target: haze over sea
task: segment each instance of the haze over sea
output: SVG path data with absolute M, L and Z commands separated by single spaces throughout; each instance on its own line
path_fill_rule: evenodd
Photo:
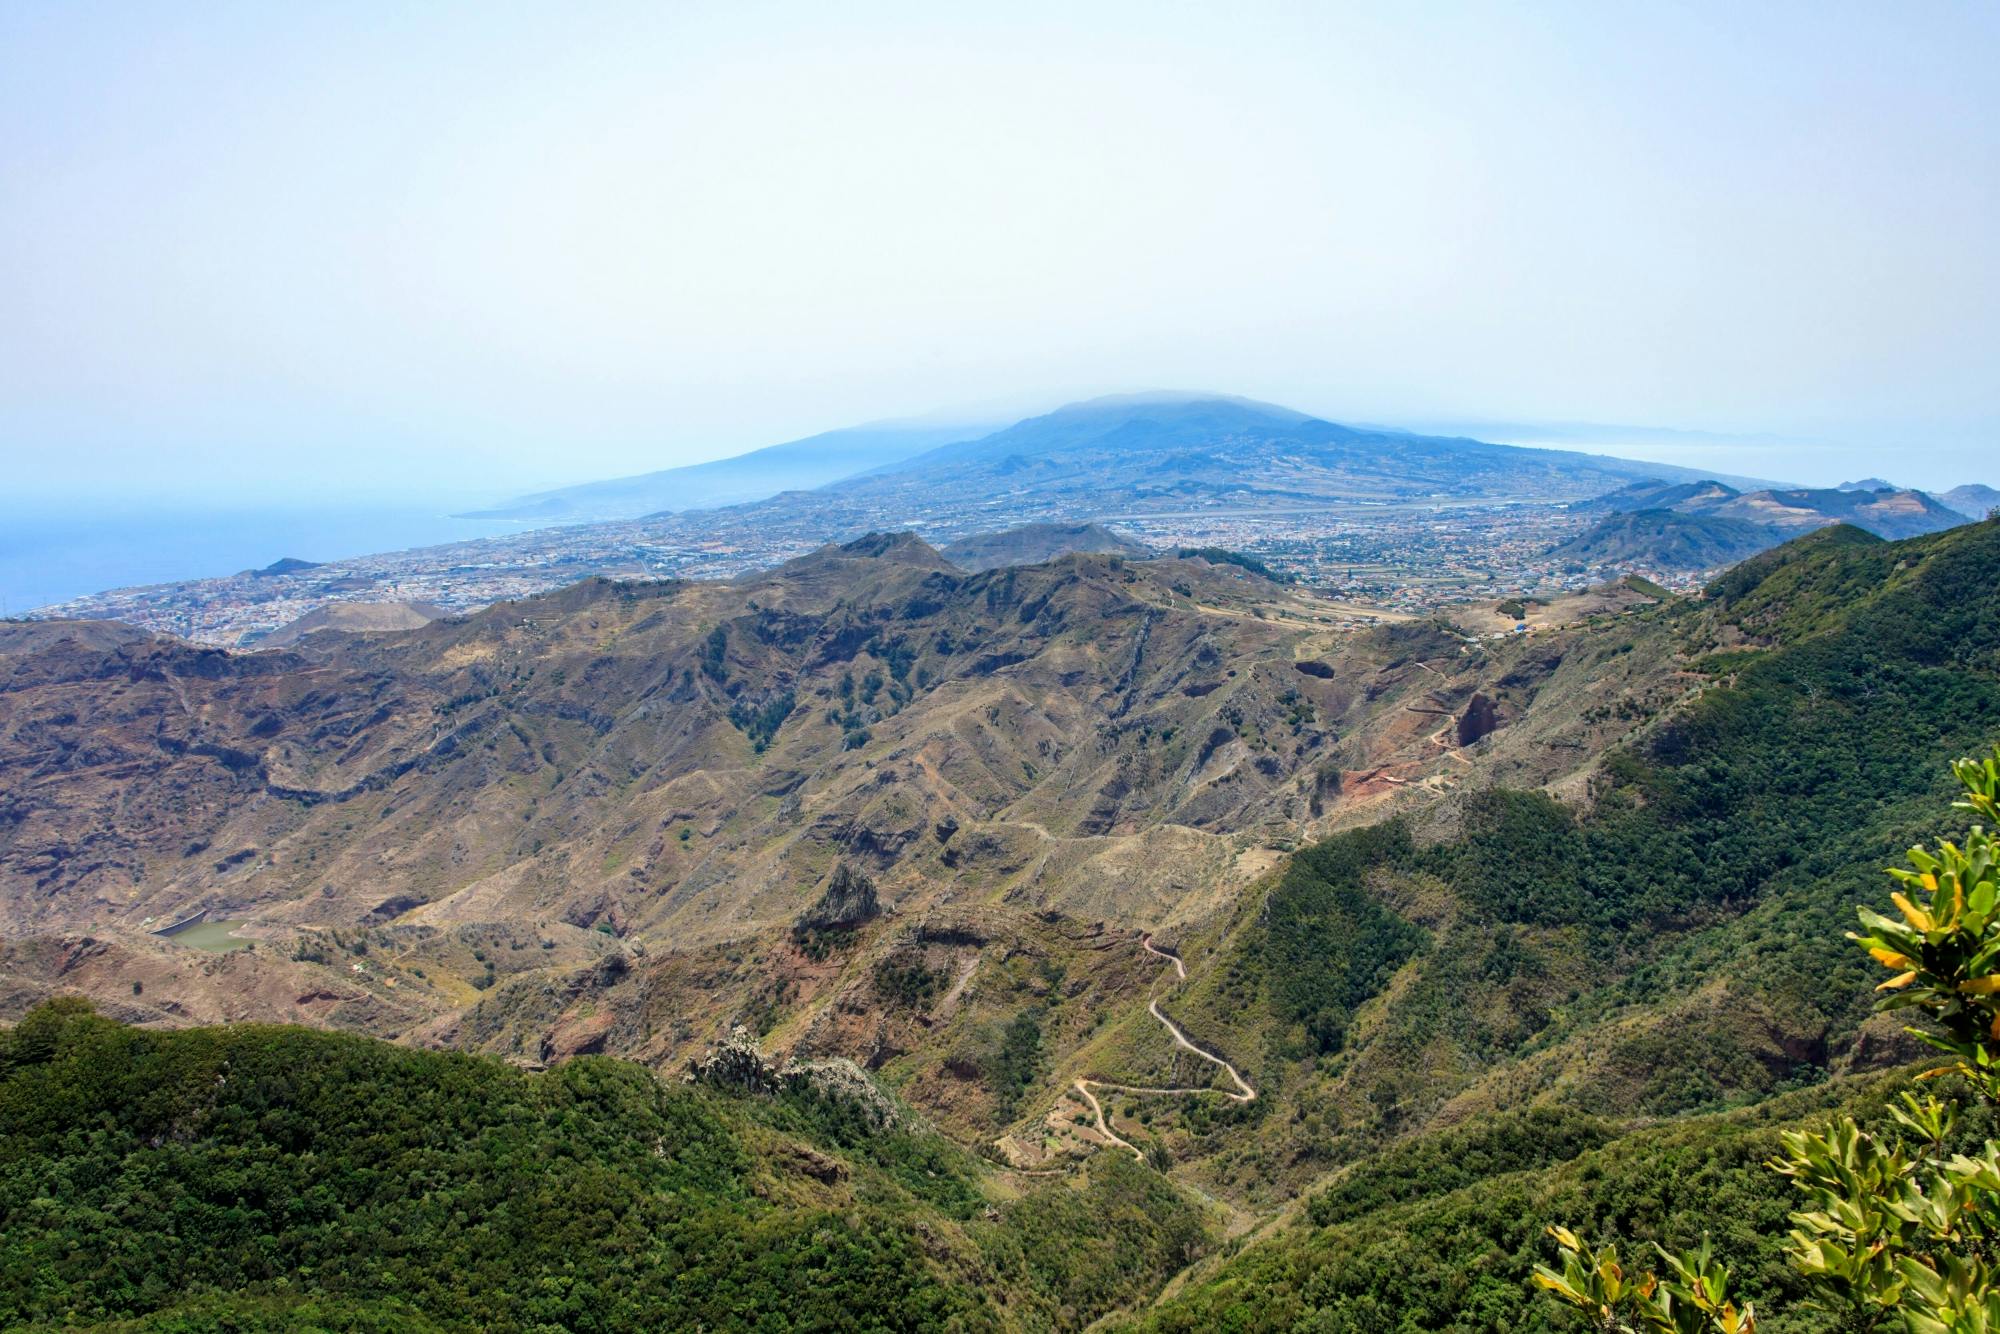
M 444 513 L 444 505 L 392 509 L 358 502 L 322 507 L 274 507 L 83 510 L 48 503 L 0 506 L 0 614 L 14 615 L 79 596 L 115 588 L 224 575 L 262 567 L 284 557 L 324 561 L 518 532 L 531 525 L 516 522 L 454 518 Z

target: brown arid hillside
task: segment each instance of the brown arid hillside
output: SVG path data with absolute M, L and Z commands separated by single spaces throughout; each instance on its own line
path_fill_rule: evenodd
M 1475 640 L 1447 621 L 1354 626 L 1340 608 L 1227 563 L 1087 555 L 968 576 L 909 535 L 876 535 L 727 583 L 596 582 L 395 633 L 318 633 L 283 651 L 225 653 L 95 622 L 0 626 L 0 1005 L 10 1019 L 50 992 L 84 992 L 120 1019 L 163 1024 L 275 1018 L 494 1052 L 531 1064 L 602 1050 L 673 1069 L 740 1024 L 777 1051 L 854 1057 L 951 1130 L 1035 1160 L 1104 1141 L 1067 1082 L 1100 1066 L 1228 1084 L 1218 1067 L 1177 1045 L 1146 1011 L 1169 961 L 1141 947 L 1145 934 L 1193 940 L 1236 920 L 1238 897 L 1305 840 L 1488 784 L 1576 786 L 1598 753 L 1691 690 L 1648 616 L 1554 608 L 1537 634 Z M 211 954 L 153 933 L 197 915 L 235 926 L 235 952 Z
M 428 603 L 391 601 L 387 602 L 337 602 L 326 605 L 255 640 L 260 648 L 277 648 L 291 645 L 311 634 L 329 630 L 353 632 L 377 632 L 414 629 L 449 613 L 445 608 Z
M 1148 547 L 1098 523 L 1033 523 L 1010 529 L 974 534 L 944 546 L 940 554 L 960 569 L 977 572 L 1005 566 L 1039 564 L 1074 553 L 1110 554 L 1143 558 L 1153 554 Z

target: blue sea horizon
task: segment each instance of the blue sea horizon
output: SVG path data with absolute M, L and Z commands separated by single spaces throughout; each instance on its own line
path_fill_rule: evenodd
M 515 521 L 456 518 L 441 506 L 395 508 L 352 503 L 322 507 L 123 508 L 89 511 L 57 504 L 0 505 L 0 615 L 19 615 L 79 597 L 121 588 L 229 575 L 288 557 L 323 562 L 423 546 L 514 534 L 539 526 Z

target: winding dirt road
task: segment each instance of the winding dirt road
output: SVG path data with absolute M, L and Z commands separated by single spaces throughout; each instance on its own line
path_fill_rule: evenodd
M 1156 1000 L 1149 1000 L 1148 1013 L 1166 1028 L 1178 1046 L 1221 1068 L 1236 1085 L 1236 1091 L 1204 1087 L 1154 1087 L 1134 1086 L 1086 1078 L 1075 1079 L 1074 1087 L 1092 1111 L 1098 1132 L 1110 1143 L 1124 1147 L 1143 1163 L 1147 1161 L 1144 1153 L 1136 1146 L 1116 1134 L 1092 1088 L 1141 1095 L 1188 1095 L 1215 1094 L 1242 1103 L 1253 1101 L 1257 1095 L 1255 1090 L 1228 1061 L 1196 1044 L 1160 1009 Z M 1184 982 L 1187 976 L 1185 965 L 1179 956 L 1155 947 L 1150 935 L 1144 935 L 1140 941 L 1146 952 L 1172 962 L 1178 982 Z
M 1169 960 L 1175 968 L 1177 980 L 1185 981 L 1187 976 L 1184 963 L 1179 956 L 1159 949 L 1153 945 L 1150 935 L 1144 935 L 1141 940 L 1142 948 L 1149 953 Z

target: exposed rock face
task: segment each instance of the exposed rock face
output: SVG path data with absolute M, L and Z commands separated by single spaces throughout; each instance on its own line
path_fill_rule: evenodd
M 801 937 L 813 931 L 851 929 L 875 917 L 881 911 L 874 883 L 842 861 L 836 868 L 820 900 L 800 917 L 794 928 L 794 937 Z
M 730 1092 L 758 1095 L 774 1095 L 781 1087 L 778 1069 L 764 1056 L 745 1028 L 737 1026 L 729 1037 L 711 1047 L 702 1057 L 690 1061 L 685 1076 L 686 1082 L 703 1084 Z
M 900 1127 L 906 1118 L 902 1110 L 852 1059 L 836 1057 L 788 1065 L 781 1073 L 781 1079 L 791 1086 L 807 1088 L 826 1099 L 845 1103 L 860 1113 L 871 1128 L 880 1131 Z
M 1344 780 L 1342 771 L 1337 765 L 1328 764 L 1322 766 L 1315 775 L 1312 790 L 1310 809 L 1313 818 L 1319 818 L 1338 801 L 1342 793 Z
M 1474 693 L 1456 723 L 1456 738 L 1460 747 L 1472 745 L 1498 729 L 1501 722 L 1495 702 L 1483 693 Z
M 774 1096 L 786 1090 L 810 1092 L 820 1097 L 850 1105 L 871 1128 L 879 1131 L 897 1128 L 905 1122 L 905 1113 L 855 1062 L 841 1057 L 779 1064 L 766 1057 L 744 1027 L 737 1026 L 727 1038 L 711 1047 L 701 1058 L 689 1062 L 686 1080 L 753 1096 Z
M 552 1063 L 578 1056 L 603 1053 L 615 1022 L 614 1016 L 606 1011 L 594 1015 L 560 1023 L 544 1040 L 541 1053 L 544 1063 Z

